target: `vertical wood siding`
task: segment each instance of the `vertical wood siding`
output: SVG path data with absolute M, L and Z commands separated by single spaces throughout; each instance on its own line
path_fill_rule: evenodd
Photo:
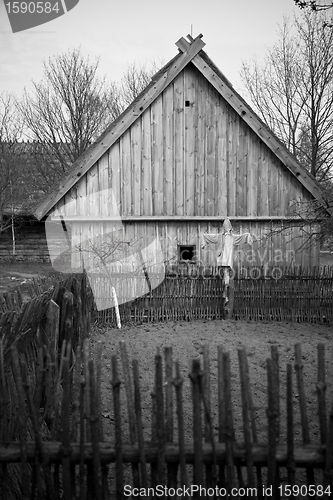
M 235 233 L 251 232 L 259 239 L 252 245 L 245 245 L 241 247 L 235 247 L 234 265 L 240 267 L 263 266 L 310 266 L 319 265 L 319 244 L 314 240 L 307 239 L 310 226 L 301 229 L 288 227 L 285 222 L 276 222 L 272 223 L 262 222 L 242 222 L 238 221 L 233 224 Z M 164 255 L 163 262 L 168 264 L 177 263 L 179 252 L 179 245 L 195 245 L 196 249 L 195 257 L 198 264 L 207 265 L 216 265 L 216 261 L 218 248 L 214 245 L 209 245 L 202 250 L 202 234 L 206 232 L 217 232 L 222 230 L 222 223 L 212 223 L 192 221 L 183 221 L 179 222 L 147 222 L 123 223 L 121 234 L 120 238 L 131 243 L 141 242 L 145 247 L 155 239 L 159 239 Z M 120 227 L 112 222 L 105 223 L 72 223 L 72 240 L 73 248 L 78 246 L 82 241 L 96 238 L 100 235 L 113 233 Z M 75 260 L 75 268 L 83 265 L 78 251 Z M 272 231 L 277 231 L 266 240 L 265 234 Z M 86 265 L 92 256 L 86 253 L 85 257 Z M 282 230 L 288 228 L 287 232 Z
M 310 199 L 310 195 L 286 168 L 199 73 L 194 67 L 188 66 L 143 114 L 103 156 L 77 184 L 79 199 L 98 190 L 113 188 L 118 200 L 119 209 L 122 215 L 227 215 L 231 216 L 286 215 L 293 199 Z M 107 204 L 100 205 L 101 200 L 91 197 L 88 208 L 85 202 L 76 204 L 76 213 L 110 215 Z M 65 203 L 69 202 L 70 193 L 65 196 Z M 190 104 L 185 106 L 185 100 Z
M 312 197 L 269 149 L 223 99 L 193 65 L 188 65 L 121 137 L 77 183 L 75 187 L 56 205 L 57 212 L 66 215 L 91 215 L 112 216 L 116 212 L 124 216 L 178 215 L 183 216 L 287 216 L 293 200 L 308 200 Z M 199 247 L 199 234 L 211 229 L 207 223 L 196 222 L 164 223 L 152 222 L 150 226 L 135 222 L 131 227 L 140 232 L 150 227 L 152 234 L 160 234 L 167 255 L 169 246 L 194 244 L 198 247 L 198 259 L 210 259 Z M 272 238 L 270 253 L 279 247 L 284 255 L 291 255 L 298 243 L 290 241 L 284 236 L 278 234 Z M 72 231 L 76 239 L 91 237 L 97 229 L 86 223 Z M 251 231 L 260 238 L 268 229 L 268 222 L 251 223 Z M 308 256 L 297 256 L 298 261 L 316 261 L 315 250 L 311 250 Z M 115 204 L 110 199 L 110 187 L 115 197 Z M 302 238 L 295 229 L 294 234 L 300 242 Z M 267 250 L 265 256 L 266 260 L 270 258 Z M 222 222 L 214 228 L 221 229 Z

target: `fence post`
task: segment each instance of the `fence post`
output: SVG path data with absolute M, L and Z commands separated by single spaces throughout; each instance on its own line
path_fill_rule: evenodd
M 230 276 L 229 286 L 228 293 L 228 298 L 229 300 L 225 308 L 226 318 L 229 319 L 231 318 L 233 314 L 234 304 L 234 277 L 232 276 Z
M 53 363 L 58 357 L 59 335 L 60 307 L 51 299 L 46 313 L 45 332 L 45 339 L 43 337 L 43 343 L 46 339 L 45 343 L 50 354 Z
M 192 383 L 192 393 L 193 415 L 193 431 L 194 453 L 194 475 L 197 486 L 203 486 L 204 477 L 203 470 L 203 461 L 202 438 L 202 429 L 201 406 L 200 381 L 202 374 L 200 368 L 200 359 L 197 358 L 192 360 L 192 369 L 190 374 L 190 378 Z

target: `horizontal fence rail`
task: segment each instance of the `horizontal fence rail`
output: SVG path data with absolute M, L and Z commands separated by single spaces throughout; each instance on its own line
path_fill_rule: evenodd
M 0 498 L 8 498 L 13 472 L 20 489 L 20 498 L 28 499 L 122 499 L 129 496 L 128 492 L 138 488 L 157 492 L 158 484 L 171 492 L 178 488 L 189 488 L 191 498 L 201 498 L 205 488 L 207 498 L 219 498 L 230 495 L 233 488 L 239 488 L 240 497 L 283 499 L 286 483 L 291 488 L 312 487 L 312 498 L 331 498 L 333 460 L 332 447 L 333 423 L 327 402 L 326 382 L 333 374 L 326 374 L 325 347 L 322 343 L 317 346 L 318 360 L 316 387 L 318 403 L 318 421 L 308 418 L 305 376 L 307 367 L 302 364 L 301 345 L 295 345 L 293 365 L 280 366 L 277 346 L 271 346 L 271 356 L 266 359 L 267 386 L 266 391 L 266 423 L 257 416 L 255 391 L 252 385 L 246 349 L 242 346 L 237 350 L 241 407 L 241 422 L 237 429 L 234 410 L 236 382 L 229 352 L 219 346 L 213 363 L 208 345 L 204 345 L 202 357 L 193 359 L 186 377 L 179 361 L 173 359 L 172 348 L 158 349 L 154 359 L 154 375 L 151 385 L 152 395 L 150 408 L 143 407 L 139 363 L 134 358 L 130 364 L 125 342 L 120 343 L 118 352 L 112 355 L 109 369 L 111 398 L 106 406 L 101 394 L 102 350 L 100 343 L 92 353 L 89 340 L 74 353 L 70 344 L 63 345 L 59 368 L 55 381 L 54 396 L 47 410 L 43 405 L 43 377 L 51 369 L 47 352 L 40 356 L 34 394 L 27 365 L 14 346 L 11 350 L 10 373 L 14 380 L 18 407 L 12 417 L 16 423 L 19 437 L 17 442 L 0 441 Z M 143 418 L 151 414 L 151 430 L 143 426 Z M 295 439 L 295 423 L 301 426 L 302 438 Z M 212 377 L 217 377 L 216 393 L 212 389 Z M 310 443 L 310 430 L 318 439 Z M 3 380 L 1 394 L 8 389 Z M 251 488 L 252 495 L 246 496 L 246 488 Z M 47 414 L 53 417 L 45 420 Z

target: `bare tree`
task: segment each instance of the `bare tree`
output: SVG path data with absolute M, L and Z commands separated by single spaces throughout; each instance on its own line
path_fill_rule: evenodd
M 324 14 L 316 14 L 305 12 L 301 20 L 295 18 L 292 26 L 286 19 L 281 29 L 278 43 L 269 50 L 264 64 L 255 63 L 243 63 L 241 75 L 252 102 L 260 117 L 308 170 L 320 181 L 326 181 L 332 177 L 333 155 L 333 137 L 331 133 L 333 125 L 333 31 L 325 29 L 323 25 Z
M 96 140 L 109 124 L 113 122 L 147 85 L 156 68 L 154 64 L 149 70 L 144 66 L 139 66 L 134 63 L 129 65 L 120 83 L 110 82 L 98 76 L 99 59 L 92 61 L 81 54 L 80 50 L 74 50 L 49 59 L 44 65 L 44 77 L 40 83 L 33 82 L 33 89 L 30 93 L 25 90 L 22 101 L 18 105 L 25 123 L 25 133 L 30 141 L 30 163 L 34 172 L 35 185 L 41 190 L 46 192 L 66 173 L 73 162 Z
M 130 105 L 134 100 L 146 87 L 150 82 L 153 76 L 158 70 L 158 65 L 154 60 L 148 68 L 146 64 L 140 65 L 134 62 L 128 65 L 126 69 L 118 87 L 118 95 L 120 98 L 120 102 L 123 109 Z
M 309 9 L 313 11 L 318 12 L 325 11 L 330 9 L 333 8 L 333 2 L 329 3 L 320 3 L 314 0 L 294 0 L 295 5 L 301 9 Z
M 22 165 L 21 161 L 23 152 L 22 145 L 19 141 L 22 137 L 22 126 L 16 106 L 14 96 L 2 93 L 0 96 L 0 233 L 13 226 L 13 216 L 22 209 L 22 192 L 24 188 Z
M 107 84 L 105 79 L 98 76 L 99 59 L 92 62 L 81 54 L 80 50 L 74 50 L 49 59 L 44 65 L 44 78 L 40 83 L 33 82 L 33 89 L 30 94 L 25 90 L 24 95 L 19 107 L 25 122 L 27 136 L 38 146 L 34 154 L 35 165 L 37 170 L 36 181 L 42 190 L 46 190 L 64 174 L 72 163 L 80 156 L 99 135 L 111 121 L 117 117 L 121 111 L 117 89 L 114 83 Z

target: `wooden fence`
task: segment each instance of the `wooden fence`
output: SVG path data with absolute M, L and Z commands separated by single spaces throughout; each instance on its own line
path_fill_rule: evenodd
M 208 345 L 204 346 L 202 358 L 193 359 L 186 379 L 178 361 L 174 362 L 171 347 L 164 347 L 164 359 L 159 349 L 155 357 L 155 374 L 152 386 L 151 409 L 142 408 L 141 400 L 140 373 L 138 361 L 134 359 L 130 367 L 125 343 L 121 342 L 119 352 L 112 355 L 109 373 L 112 398 L 107 412 L 101 393 L 101 346 L 91 355 L 89 342 L 85 341 L 82 349 L 78 349 L 75 356 L 69 344 L 63 346 L 61 361 L 55 377 L 51 379 L 53 397 L 46 407 L 42 397 L 43 380 L 49 380 L 49 372 L 53 370 L 46 351 L 40 351 L 36 388 L 33 392 L 27 365 L 14 346 L 11 350 L 11 375 L 15 382 L 17 409 L 15 421 L 19 436 L 18 442 L 0 442 L 0 498 L 7 499 L 11 486 L 12 467 L 16 467 L 15 479 L 20 488 L 20 499 L 91 500 L 134 498 L 142 487 L 141 496 L 149 498 L 221 498 L 233 494 L 233 498 L 281 499 L 292 494 L 292 498 L 329 498 L 332 490 L 333 432 L 333 404 L 327 412 L 325 349 L 323 344 L 318 344 L 318 374 L 316 382 L 318 405 L 318 421 L 308 418 L 302 356 L 300 344 L 295 346 L 295 376 L 291 362 L 286 365 L 286 373 L 280 368 L 277 347 L 272 345 L 271 357 L 266 360 L 267 380 L 266 406 L 267 416 L 266 423 L 257 417 L 255 396 L 250 381 L 249 365 L 245 348 L 238 349 L 242 426 L 236 429 L 234 412 L 235 386 L 231 372 L 230 353 L 219 346 L 216 361 L 211 363 Z M 302 432 L 302 441 L 295 440 L 295 423 L 298 418 Z M 141 424 L 148 413 L 151 418 L 151 431 Z M 310 443 L 310 431 L 319 429 L 317 442 Z M 1 394 L 8 393 L 7 377 L 2 379 Z M 216 394 L 211 389 L 212 376 L 217 377 Z M 286 403 L 284 412 L 280 402 L 283 397 Z M 265 426 L 267 430 L 266 439 L 262 438 Z M 45 419 L 46 414 L 52 415 L 50 420 Z M 1 368 L 5 364 L 1 356 Z M 241 430 L 241 438 L 235 439 Z M 105 421 L 110 424 L 106 430 Z
M 51 411 L 55 392 L 58 369 L 59 354 L 63 341 L 70 341 L 74 349 L 90 334 L 90 328 L 92 305 L 92 296 L 85 275 L 66 276 L 62 282 L 52 283 L 48 280 L 37 280 L 32 283 L 30 289 L 30 299 L 24 298 L 19 288 L 13 292 L 0 295 L 0 356 L 1 360 L 0 375 L 0 442 L 8 441 L 17 439 L 20 434 L 20 418 L 19 412 L 24 405 L 23 395 L 16 391 L 16 387 L 14 373 L 11 369 L 11 350 L 15 348 L 30 379 L 29 385 L 35 401 L 40 400 L 45 409 L 43 416 L 44 422 L 50 422 L 53 417 Z M 18 487 L 15 468 L 12 467 L 9 475 L 8 492 L 0 497 L 7 500 L 22 498 Z M 31 419 L 25 430 L 25 438 L 33 436 L 34 423 Z M 45 360 L 43 355 L 47 356 L 47 378 L 40 369 Z M 7 469 L 3 465 L 0 480 L 7 477 Z
M 31 285 L 30 293 L 31 297 L 24 300 L 19 288 L 12 293 L 0 294 L 0 336 L 3 341 L 5 356 L 12 345 L 16 345 L 21 352 L 25 351 L 33 345 L 32 350 L 41 345 L 46 345 L 50 350 L 50 342 L 52 346 L 52 350 L 58 351 L 58 347 L 62 345 L 63 340 L 70 341 L 74 348 L 89 334 L 93 299 L 90 288 L 87 283 L 87 278 L 83 273 L 65 277 L 62 281 L 54 283 L 44 280 L 35 280 Z
M 223 273 L 220 267 L 201 268 L 186 265 L 176 269 L 169 270 L 162 283 L 134 300 L 129 300 L 120 304 L 120 315 L 122 323 L 134 322 L 138 323 L 155 321 L 209 319 L 220 319 L 229 318 L 250 320 L 310 322 L 328 324 L 333 324 L 333 267 L 306 269 L 261 268 L 237 269 L 230 282 L 230 302 L 226 308 L 223 296 Z M 51 283 L 46 280 L 34 281 L 30 291 L 34 302 L 30 306 L 30 314 L 42 304 L 41 295 L 44 291 L 46 302 L 58 292 L 50 289 Z M 5 312 L 9 315 L 19 311 L 23 303 L 22 295 L 19 288 L 13 293 L 0 295 L 0 315 Z M 143 278 L 131 276 L 121 282 L 120 299 L 133 296 L 133 289 L 143 289 L 147 284 Z M 114 306 L 103 310 L 93 312 L 94 320 L 112 325 L 117 324 Z M 110 304 L 110 282 L 106 283 L 101 278 L 99 287 L 95 285 L 94 293 L 98 299 L 106 297 L 106 302 Z M 63 287 L 71 287 L 77 280 L 73 274 L 57 284 L 56 289 Z M 86 277 L 85 292 L 81 292 L 81 300 L 87 300 L 92 304 L 90 287 Z
M 15 347 L 27 366 L 29 373 L 33 376 L 34 384 L 37 383 L 37 366 L 41 362 L 39 350 L 44 347 L 47 351 L 49 362 L 55 365 L 59 362 L 59 354 L 63 341 L 71 342 L 74 349 L 89 335 L 91 318 L 92 298 L 84 275 L 74 275 L 50 288 L 47 282 L 35 282 L 32 286 L 30 299 L 24 301 L 19 289 L 12 293 L 0 295 L 0 333 L 2 364 L 1 378 L 3 382 L 7 377 L 11 363 L 11 349 Z M 10 397 L 15 394 L 14 385 L 14 380 L 9 377 L 7 381 L 8 387 L 0 392 L 0 439 L 6 438 L 11 439 L 15 436 L 15 426 L 11 420 L 11 416 L 18 401 Z
M 259 267 L 236 269 L 230 282 L 229 303 L 226 309 L 222 295 L 223 287 L 223 273 L 221 267 L 199 268 L 195 266 L 183 266 L 168 273 L 161 284 L 141 297 L 120 305 L 120 314 L 122 322 L 138 322 L 151 321 L 205 319 L 221 319 L 231 316 L 235 319 L 309 322 L 329 324 L 333 323 L 333 267 L 307 269 L 297 268 L 263 268 Z M 94 316 L 96 320 L 111 324 L 116 324 L 114 307 L 96 312 Z M 124 282 L 122 292 L 124 296 L 129 295 L 134 286 L 130 280 Z M 101 282 L 100 295 L 102 296 L 105 286 Z M 134 282 L 140 278 L 132 278 Z
M 120 284 L 120 294 L 117 290 L 120 301 L 120 314 L 122 322 L 134 321 L 134 322 L 203 319 L 223 319 L 225 315 L 224 302 L 222 298 L 223 281 L 218 269 L 216 273 L 211 269 L 204 276 L 200 270 L 194 268 L 191 274 L 178 274 L 167 275 L 159 286 L 132 300 L 122 303 L 124 297 L 130 297 L 133 289 L 143 289 L 145 282 L 145 278 L 131 277 L 123 280 Z M 99 311 L 94 315 L 95 319 L 107 323 L 115 323 L 115 313 L 114 308 L 110 308 Z M 96 293 L 102 296 L 106 289 L 105 280 L 101 280 L 99 289 L 95 286 Z
M 325 266 L 324 267 L 304 268 L 299 267 L 294 269 L 274 267 L 270 268 L 261 268 L 239 269 L 234 278 L 234 301 L 233 318 L 242 319 L 262 320 L 307 322 L 329 324 L 333 324 L 333 266 Z

